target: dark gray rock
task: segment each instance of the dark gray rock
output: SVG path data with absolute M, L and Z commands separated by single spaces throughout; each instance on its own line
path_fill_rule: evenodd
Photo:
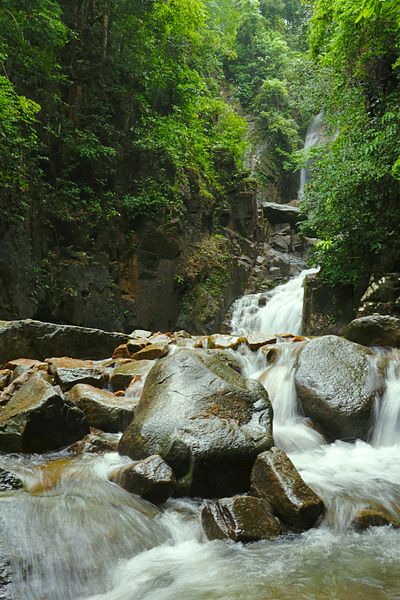
M 0 452 L 45 452 L 58 449 L 69 445 L 85 436 L 90 431 L 84 413 L 71 402 L 65 398 L 60 389 L 55 388 L 38 373 L 33 375 L 13 396 L 0 415 Z
M 0 467 L 0 492 L 14 490 L 23 488 L 23 483 L 15 474 L 8 470 Z
M 388 315 L 379 315 L 377 314 L 356 319 L 349 323 L 345 330 L 345 337 L 354 342 L 368 346 L 400 347 L 400 318 Z
M 370 351 L 364 347 L 339 337 L 330 335 L 308 341 L 300 350 L 295 378 L 296 388 L 304 410 L 305 414 L 318 423 L 330 439 L 353 439 L 366 437 L 371 424 L 371 411 L 375 398 L 380 391 L 380 381 L 371 375 Z
M 270 202 L 263 202 L 262 205 L 263 214 L 271 224 L 276 225 L 274 224 L 288 223 L 292 225 L 296 225 L 300 218 L 300 209 L 292 205 L 286 204 L 281 204 Z
M 276 515 L 286 524 L 296 531 L 306 530 L 314 526 L 324 509 L 324 504 L 317 494 L 305 483 L 291 461 L 283 451 L 277 448 L 272 449 L 259 455 L 256 460 L 251 475 L 251 492 L 258 497 L 263 498 L 271 506 L 272 512 Z
M 203 528 L 207 536 L 211 540 L 221 540 L 230 539 L 237 542 L 250 542 L 275 538 L 282 534 L 282 528 L 279 522 L 271 513 L 268 503 L 261 499 L 249 496 L 237 496 L 232 498 L 226 498 L 213 502 L 208 503 L 203 510 L 201 516 Z
M 194 496 L 221 497 L 249 490 L 250 471 L 257 455 L 272 446 L 272 410 L 266 390 L 257 382 L 245 379 L 218 358 L 202 350 L 181 349 L 158 362 L 149 373 L 134 419 L 121 438 L 119 450 L 134 459 L 140 459 L 153 454 L 160 454 L 175 471 L 181 493 Z
M 48 360 L 50 367 L 50 372 L 55 378 L 56 383 L 58 383 L 63 391 L 67 391 L 78 384 L 86 384 L 101 388 L 105 382 L 106 377 L 104 367 L 95 365 L 93 361 L 68 358 L 64 357 L 62 358 L 55 358 Z
M 154 455 L 145 459 L 126 466 L 119 469 L 111 475 L 110 479 L 128 492 L 136 494 L 153 503 L 157 504 L 165 502 L 171 496 L 176 484 L 176 479 L 172 470 L 159 455 Z
M 50 323 L 45 323 L 29 319 L 17 321 L 0 321 L 0 363 L 22 357 L 42 360 L 49 357 L 61 357 L 66 356 L 84 359 L 100 359 L 112 356 L 115 347 L 128 341 L 128 336 L 122 333 L 108 332 L 96 329 L 66 325 L 61 325 Z

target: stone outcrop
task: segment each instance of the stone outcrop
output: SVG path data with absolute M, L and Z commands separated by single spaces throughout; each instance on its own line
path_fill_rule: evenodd
M 270 223 L 274 225 L 282 223 L 287 223 L 291 225 L 297 225 L 300 219 L 300 209 L 296 206 L 289 204 L 282 204 L 271 202 L 263 202 L 261 205 L 265 217 Z
M 55 388 L 38 373 L 33 375 L 13 396 L 0 415 L 0 451 L 7 452 L 22 452 L 26 453 L 51 451 L 67 446 L 80 439 L 90 432 L 84 413 L 71 402 L 65 398 L 60 389 Z
M 232 498 L 226 498 L 213 502 L 209 502 L 204 508 L 201 516 L 203 528 L 207 536 L 211 540 L 223 540 L 228 539 L 238 542 L 250 542 L 275 538 L 282 534 L 283 530 L 279 522 L 271 513 L 268 505 L 264 500 L 249 496 L 237 496 Z
M 105 370 L 102 366 L 95 365 L 93 361 L 67 358 L 63 358 L 55 358 L 47 360 L 50 372 L 55 378 L 56 383 L 60 386 L 63 391 L 67 391 L 78 384 L 86 384 L 101 388 L 106 381 Z
M 268 451 L 260 454 L 255 461 L 251 476 L 251 491 L 254 495 L 263 499 L 269 504 L 273 513 L 292 529 L 296 531 L 306 530 L 314 526 L 324 510 L 324 504 L 317 494 L 305 483 L 291 461 L 283 451 L 277 448 L 273 448 Z
M 329 439 L 347 439 L 366 438 L 371 424 L 371 412 L 375 398 L 380 390 L 380 382 L 371 376 L 371 352 L 364 347 L 339 337 L 331 335 L 311 340 L 302 347 L 299 353 L 298 364 L 295 375 L 296 390 L 301 401 L 305 414 L 320 425 Z
M 173 468 L 177 478 L 180 492 L 191 496 L 222 497 L 248 490 L 251 468 L 257 455 L 272 446 L 272 410 L 266 390 L 257 382 L 244 379 L 216 356 L 201 350 L 180 349 L 173 354 L 158 361 L 148 375 L 140 401 L 131 424 L 124 433 L 118 450 L 134 459 L 141 459 L 153 454 L 158 454 Z
M 400 273 L 386 273 L 383 275 L 372 275 L 367 288 L 361 298 L 359 307 L 357 313 L 357 317 L 362 317 L 375 314 L 386 315 L 391 315 L 400 317 Z
M 385 315 L 376 315 L 367 316 L 355 319 L 347 326 L 344 333 L 346 338 L 354 342 L 365 345 L 372 346 L 400 347 L 400 317 Z
M 0 321 L 0 364 L 13 359 L 22 357 L 42 360 L 49 357 L 66 357 L 85 359 L 100 359 L 112 356 L 114 348 L 118 345 L 125 342 L 129 339 L 125 334 L 67 325 L 61 325 L 27 319 L 18 321 Z
M 137 405 L 137 401 L 131 401 L 127 399 L 118 397 L 111 393 L 105 390 L 100 390 L 90 385 L 84 384 L 77 384 L 67 394 L 69 399 L 79 408 L 83 411 L 90 427 L 94 427 L 107 432 L 117 432 L 124 431 L 133 419 L 135 409 Z
M 110 476 L 110 480 L 117 484 L 128 492 L 138 495 L 151 502 L 157 504 L 163 503 L 171 496 L 176 484 L 176 478 L 171 468 L 158 455 L 154 455 L 145 459 L 126 466 L 119 469 Z

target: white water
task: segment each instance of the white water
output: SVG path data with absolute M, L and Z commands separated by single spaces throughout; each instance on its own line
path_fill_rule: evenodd
M 294 378 L 297 352 L 305 342 L 288 342 L 275 344 L 277 357 L 268 361 L 262 351 L 252 352 L 243 345 L 239 350 L 244 374 L 260 381 L 268 390 L 274 409 L 274 439 L 276 445 L 286 450 L 304 479 L 322 498 L 327 508 L 322 526 L 299 535 L 282 536 L 278 541 L 265 541 L 246 545 L 206 540 L 200 525 L 201 503 L 191 500 L 171 500 L 160 509 L 126 492 L 106 479 L 113 470 L 130 462 L 128 458 L 109 453 L 102 456 L 86 455 L 71 459 L 64 453 L 43 457 L 0 456 L 0 465 L 17 473 L 25 482 L 26 490 L 0 493 L 0 518 L 3 545 L 11 555 L 13 587 L 7 600 L 400 600 L 400 530 L 389 528 L 371 528 L 361 535 L 350 528 L 351 521 L 360 509 L 371 505 L 384 507 L 394 516 L 400 517 L 400 351 L 379 352 L 370 369 L 385 368 L 386 389 L 377 403 L 371 444 L 360 440 L 353 444 L 338 441 L 329 445 L 304 417 L 297 397 Z M 290 305 L 299 321 L 299 302 L 291 302 L 291 295 L 302 290 L 298 279 L 278 290 L 280 308 L 291 318 Z M 264 333 L 264 323 L 277 321 L 259 319 L 254 331 Z M 292 329 L 286 321 L 281 330 Z
M 322 110 L 318 115 L 316 115 L 310 124 L 307 131 L 304 146 L 304 151 L 310 150 L 312 148 L 320 144 L 324 137 L 324 133 L 322 128 L 323 120 L 323 116 L 324 114 Z M 309 163 L 308 160 L 306 164 L 301 171 L 300 176 L 300 184 L 298 194 L 298 198 L 301 199 L 304 193 L 305 184 L 306 184 L 309 178 Z
M 297 277 L 291 279 L 285 284 L 278 286 L 268 295 L 266 306 L 260 306 L 260 300 L 267 294 L 256 294 L 243 296 L 234 303 L 231 324 L 231 329 L 234 334 L 273 334 L 290 332 L 295 335 L 300 334 L 301 328 L 304 288 L 304 280 L 307 275 L 318 272 L 318 269 L 303 270 Z

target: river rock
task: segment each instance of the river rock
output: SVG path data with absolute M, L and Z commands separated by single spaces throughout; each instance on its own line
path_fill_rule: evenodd
M 128 492 L 136 494 L 153 503 L 157 504 L 165 502 L 171 495 L 176 484 L 175 476 L 172 470 L 166 462 L 158 455 L 154 455 L 142 460 L 134 463 L 120 469 L 112 474 L 110 479 Z
M 238 496 L 231 498 L 226 498 L 213 502 L 208 503 L 204 508 L 201 515 L 203 528 L 209 540 L 221 540 L 230 539 L 236 542 L 250 542 L 275 538 L 283 533 L 281 525 L 278 521 L 271 513 L 268 503 L 261 499 L 249 496 Z
M 120 437 L 118 434 L 106 432 L 95 428 L 91 428 L 91 433 L 86 436 L 71 446 L 68 451 L 74 454 L 90 453 L 95 454 L 101 454 L 105 452 L 117 452 L 118 445 Z
M 131 356 L 136 360 L 154 360 L 162 358 L 168 354 L 168 345 L 164 344 L 151 344 L 146 346 Z
M 217 357 L 201 350 L 181 349 L 157 362 L 148 375 L 140 401 L 133 420 L 121 438 L 119 450 L 134 459 L 140 459 L 153 454 L 159 454 L 175 470 L 181 494 L 208 497 L 221 497 L 249 490 L 250 470 L 257 455 L 272 446 L 272 408 L 266 391 L 261 384 L 253 380 L 246 380 Z
M 113 371 L 110 378 L 110 382 L 113 390 L 126 390 L 135 376 L 145 379 L 150 370 L 155 363 L 149 360 L 141 360 L 139 361 L 131 361 L 116 367 Z
M 3 369 L 1 370 L 0 371 L 0 392 L 2 392 L 8 385 L 11 379 L 12 373 L 12 371 L 8 369 Z
M 366 437 L 371 424 L 371 410 L 382 382 L 371 376 L 370 351 L 364 347 L 339 337 L 332 335 L 310 340 L 300 350 L 295 377 L 296 389 L 306 415 L 318 423 L 330 439 L 353 439 Z
M 74 358 L 91 359 L 100 359 L 112 356 L 114 348 L 121 343 L 126 343 L 130 337 L 122 333 L 110 332 L 90 328 L 41 322 L 29 319 L 12 321 L 0 321 L 0 364 L 13 359 L 22 357 L 42 360 L 48 357 L 58 357 L 69 356 Z
M 384 508 L 367 507 L 359 511 L 353 520 L 351 526 L 357 531 L 362 532 L 370 527 L 381 526 L 391 526 L 396 528 L 400 528 L 400 521 L 387 512 Z
M 8 470 L 0 467 L 0 492 L 14 490 L 23 488 L 23 483 L 15 474 Z
M 97 387 L 102 387 L 105 380 L 105 371 L 103 367 L 96 366 L 93 361 L 76 359 L 64 357 L 62 358 L 53 358 L 47 360 L 50 367 L 50 371 L 55 377 L 56 383 L 58 383 L 63 391 L 67 391 L 78 384 L 86 384 Z
M 275 336 L 272 337 L 267 335 L 257 334 L 252 334 L 247 337 L 247 343 L 249 347 L 253 352 L 267 345 L 276 344 L 277 340 Z
M 208 348 L 213 349 L 217 349 L 226 350 L 231 349 L 236 350 L 242 344 L 247 342 L 247 339 L 245 337 L 217 334 L 208 337 L 207 341 L 208 343 Z
M 124 431 L 132 420 L 137 402 L 128 400 L 123 397 L 117 397 L 109 391 L 104 390 L 100 390 L 90 385 L 84 384 L 77 384 L 67 394 L 69 399 L 85 413 L 88 422 L 90 426 L 109 432 L 115 432 Z
M 52 386 L 40 373 L 36 373 L 14 394 L 0 415 L 0 451 L 5 452 L 45 452 L 58 449 L 69 445 L 85 436 L 89 431 L 89 427 L 83 412 L 70 401 L 65 398 L 60 389 Z
M 357 343 L 370 346 L 400 347 L 400 318 L 388 315 L 380 315 L 377 314 L 363 317 L 351 321 L 345 330 L 345 336 L 347 339 Z
M 273 513 L 279 517 L 282 521 L 296 531 L 307 530 L 314 526 L 324 509 L 324 504 L 317 494 L 310 488 L 305 483 L 289 458 L 281 449 L 274 448 L 259 455 L 255 461 L 251 476 L 251 491 L 254 495 L 267 501 L 271 507 Z

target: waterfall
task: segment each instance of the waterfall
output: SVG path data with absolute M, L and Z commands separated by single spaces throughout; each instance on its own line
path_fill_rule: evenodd
M 386 387 L 383 397 L 377 401 L 375 409 L 375 421 L 372 442 L 374 446 L 389 446 L 400 443 L 400 350 L 394 350 L 386 355 L 386 367 L 385 371 Z
M 301 334 L 301 328 L 304 290 L 303 283 L 307 275 L 318 272 L 318 269 L 309 269 L 301 272 L 298 276 L 291 279 L 285 284 L 277 286 L 269 295 L 261 294 L 246 295 L 234 302 L 231 324 L 231 330 L 236 334 L 244 335 L 249 334 L 272 334 L 289 332 L 295 335 Z
M 324 112 L 322 111 L 317 115 L 316 115 L 310 124 L 307 131 L 304 146 L 304 152 L 320 144 L 324 137 L 323 126 L 323 120 Z M 309 179 L 309 168 L 311 162 L 307 161 L 300 174 L 300 184 L 298 194 L 299 200 L 303 196 L 305 185 Z

